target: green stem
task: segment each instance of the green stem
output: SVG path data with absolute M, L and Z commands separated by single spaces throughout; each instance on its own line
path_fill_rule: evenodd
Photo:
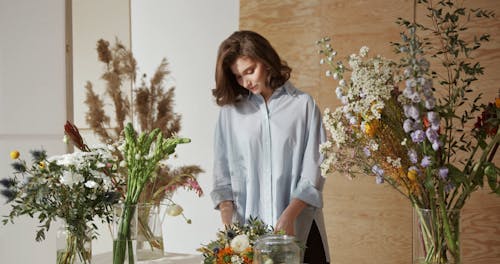
M 113 255 L 113 264 L 123 264 L 125 260 L 125 255 L 128 248 L 128 253 L 129 259 L 128 264 L 134 264 L 133 248 L 130 231 L 130 226 L 132 218 L 135 214 L 136 206 L 135 204 L 124 204 L 121 219 L 118 230 L 117 237 L 114 242 Z

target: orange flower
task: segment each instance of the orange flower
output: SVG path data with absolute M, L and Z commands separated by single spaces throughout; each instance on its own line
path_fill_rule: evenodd
M 497 108 L 500 108 L 500 97 L 497 97 L 495 100 L 495 104 Z
M 233 255 L 233 251 L 230 247 L 226 247 L 222 249 L 217 253 L 217 264 L 224 264 L 231 263 L 231 255 Z

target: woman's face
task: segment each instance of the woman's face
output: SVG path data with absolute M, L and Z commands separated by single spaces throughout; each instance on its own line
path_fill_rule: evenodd
M 246 56 L 239 56 L 236 60 L 230 67 L 233 74 L 234 74 L 237 81 L 240 85 L 254 94 L 260 94 L 267 100 L 272 93 L 272 89 L 267 86 L 267 80 L 268 72 L 265 68 L 264 64 L 258 61 Z

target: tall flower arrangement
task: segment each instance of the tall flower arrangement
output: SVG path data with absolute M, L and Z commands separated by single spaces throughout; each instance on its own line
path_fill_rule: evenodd
M 88 107 L 86 115 L 86 121 L 102 142 L 115 143 L 122 141 L 122 132 L 126 122 L 133 120 L 136 124 L 135 129 L 142 133 L 150 133 L 157 129 L 164 138 L 171 138 L 178 134 L 181 128 L 181 116 L 173 111 L 174 95 L 174 87 L 165 88 L 169 74 L 167 59 L 163 59 L 153 75 L 148 81 L 146 74 L 141 76 L 139 83 L 136 87 L 137 63 L 131 51 L 121 44 L 118 40 L 112 46 L 108 41 L 101 39 L 97 42 L 97 52 L 99 61 L 104 64 L 104 72 L 101 77 L 106 82 L 106 89 L 104 94 L 100 95 L 95 91 L 91 82 L 86 82 L 86 103 Z M 165 159 L 160 161 L 151 173 L 155 177 L 151 177 L 144 184 L 137 201 L 138 203 L 145 204 L 139 212 L 139 232 L 141 237 L 145 237 L 151 247 L 157 249 L 159 253 L 164 251 L 162 237 L 156 237 L 147 224 L 149 220 L 151 210 L 156 210 L 164 202 L 168 204 L 167 212 L 171 215 L 181 215 L 185 218 L 182 207 L 173 201 L 172 197 L 177 188 L 182 188 L 193 191 L 199 196 L 204 194 L 197 180 L 198 175 L 204 171 L 198 165 L 186 165 L 172 168 Z M 104 109 L 104 98 L 110 99 L 114 111 L 110 116 Z M 130 173 L 125 166 L 120 166 L 120 175 L 126 180 Z M 131 99 L 124 94 L 124 89 L 129 83 L 133 89 Z M 115 152 L 121 164 L 127 164 L 125 157 L 119 152 Z M 111 126 L 112 114 L 115 123 Z M 191 223 L 191 219 L 186 219 L 186 223 Z
M 469 9 L 454 1 L 422 1 L 414 2 L 425 7 L 430 23 L 426 24 L 399 18 L 398 22 L 405 30 L 401 33 L 402 42 L 392 44 L 402 59 L 398 62 L 379 57 L 367 58 L 368 48 L 363 47 L 358 54 L 350 55 L 347 65 L 337 58 L 328 37 L 317 42 L 324 57 L 320 60 L 331 68 L 326 72 L 339 82 L 335 92 L 343 105 L 333 111 L 325 110 L 324 122 L 329 134 L 328 141 L 320 147 L 325 157 L 322 167 L 323 173 L 337 171 L 353 177 L 359 174 L 374 175 L 377 183 L 388 183 L 408 199 L 416 209 L 426 209 L 425 214 L 430 214 L 430 220 L 419 222 L 424 246 L 423 263 L 460 263 L 458 213 L 472 193 L 487 184 L 494 193 L 500 195 L 499 170 L 494 159 L 500 140 L 498 128 L 500 120 L 500 100 L 481 105 L 481 93 L 474 92 L 474 83 L 483 73 L 483 67 L 471 55 L 489 38 L 488 34 L 477 36 L 468 41 L 464 34 L 467 30 L 467 23 L 471 17 L 479 19 L 492 17 L 494 13 L 480 9 Z M 424 220 L 424 211 L 416 210 L 418 219 Z M 439 65 L 440 70 L 432 70 L 430 61 Z
M 113 246 L 113 263 L 118 264 L 124 263 L 126 257 L 127 247 L 129 247 L 129 254 L 134 251 L 131 248 L 131 234 L 130 226 L 132 217 L 136 213 L 131 205 L 136 205 L 143 190 L 145 185 L 155 177 L 153 173 L 157 168 L 159 161 L 164 159 L 173 154 L 177 145 L 190 142 L 190 139 L 176 137 L 164 138 L 159 128 L 147 133 L 137 134 L 130 122 L 124 129 L 125 139 L 122 151 L 128 172 L 124 202 L 125 206 L 122 212 L 120 224 L 118 228 L 117 238 Z

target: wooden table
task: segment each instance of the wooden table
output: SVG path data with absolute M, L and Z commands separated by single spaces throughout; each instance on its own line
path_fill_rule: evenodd
M 198 264 L 202 263 L 202 255 L 195 255 L 175 253 L 166 253 L 166 257 L 160 260 L 148 261 L 143 261 L 137 263 L 139 264 Z M 112 253 L 105 253 L 103 254 L 96 255 L 92 257 L 92 264 L 108 264 L 112 263 Z

